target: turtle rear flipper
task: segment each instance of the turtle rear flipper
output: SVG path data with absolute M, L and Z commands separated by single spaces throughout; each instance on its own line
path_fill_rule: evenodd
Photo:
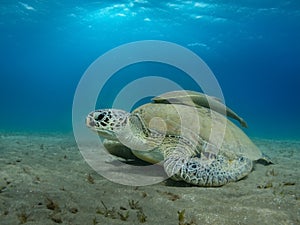
M 271 159 L 270 157 L 263 153 L 262 154 L 261 158 L 257 160 L 257 162 L 262 164 L 265 165 L 274 164 L 274 163 Z

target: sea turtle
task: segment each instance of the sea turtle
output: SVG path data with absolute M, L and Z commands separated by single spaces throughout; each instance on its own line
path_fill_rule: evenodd
M 108 150 L 114 154 L 125 155 L 132 154 L 125 150 L 129 148 L 135 156 L 147 162 L 154 163 L 162 162 L 167 175 L 176 180 L 182 180 L 188 183 L 200 186 L 221 186 L 227 183 L 239 180 L 246 176 L 251 172 L 253 165 L 253 161 L 264 159 L 269 162 L 251 140 L 247 137 L 243 131 L 223 115 L 207 106 L 207 102 L 212 105 L 221 103 L 213 97 L 209 97 L 208 102 L 203 100 L 205 95 L 196 92 L 184 91 L 178 92 L 170 92 L 154 98 L 152 102 L 141 106 L 130 113 L 123 110 L 115 109 L 102 109 L 94 111 L 88 114 L 86 121 L 87 126 L 98 133 L 98 135 L 107 139 L 106 144 Z M 241 122 L 242 120 L 231 110 L 225 107 L 224 112 L 230 111 Z M 118 149 L 123 152 L 118 154 Z

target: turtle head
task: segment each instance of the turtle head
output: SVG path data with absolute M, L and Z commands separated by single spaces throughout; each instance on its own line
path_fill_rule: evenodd
M 117 133 L 125 127 L 127 123 L 128 119 L 129 113 L 125 111 L 116 109 L 100 109 L 102 110 L 97 110 L 90 113 L 88 115 L 86 118 L 86 124 L 89 128 L 98 133 L 99 136 L 112 140 L 116 140 L 117 138 Z
M 153 149 L 153 147 L 157 145 L 157 140 L 151 142 L 151 139 L 146 139 L 149 135 L 149 131 L 145 125 L 142 118 L 136 113 L 131 114 L 125 111 L 116 109 L 100 109 L 102 110 L 97 110 L 90 113 L 88 115 L 86 118 L 86 124 L 89 128 L 98 133 L 98 135 L 104 138 L 111 140 L 116 140 L 120 142 L 124 145 L 132 149 L 139 150 L 144 150 Z

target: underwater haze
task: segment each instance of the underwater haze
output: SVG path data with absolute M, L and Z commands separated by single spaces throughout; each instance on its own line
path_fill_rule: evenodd
M 76 1 L 2 0 L 0 6 L 0 129 L 4 131 L 57 132 L 72 132 L 72 104 L 77 85 L 87 68 L 100 56 L 111 49 L 130 42 L 146 40 L 161 40 L 175 43 L 187 48 L 203 59 L 210 68 L 219 82 L 227 105 L 244 118 L 250 127 L 244 131 L 252 137 L 290 139 L 300 139 L 300 0 L 253 0 L 239 1 L 235 0 L 173 1 L 130 0 L 118 1 L 109 0 L 103 1 Z M 121 88 L 128 83 L 127 77 L 158 75 L 172 79 L 185 89 L 189 89 L 199 91 L 197 85 L 191 81 L 182 77 L 182 73 L 174 68 L 153 63 L 146 63 L 139 65 L 133 65 L 121 71 L 125 75 L 111 81 L 103 90 L 103 98 L 99 101 L 108 106 Z

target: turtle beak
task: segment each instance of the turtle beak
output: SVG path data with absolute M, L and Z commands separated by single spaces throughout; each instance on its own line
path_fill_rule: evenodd
M 89 116 L 86 117 L 86 121 L 85 122 L 87 127 L 94 129 L 95 129 L 95 128 L 97 124 L 94 118 L 93 113 L 93 112 L 87 115 Z

